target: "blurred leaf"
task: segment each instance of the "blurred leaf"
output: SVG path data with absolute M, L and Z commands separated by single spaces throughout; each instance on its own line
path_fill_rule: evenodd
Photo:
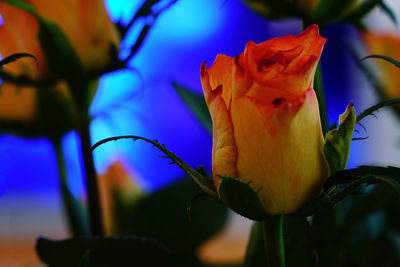
M 338 236 L 344 242 L 351 237 L 352 232 L 357 229 L 360 224 L 366 220 L 366 218 L 372 214 L 385 209 L 388 204 L 393 201 L 399 201 L 398 197 L 394 191 L 394 190 L 385 185 L 378 185 L 370 192 L 366 193 L 359 197 L 358 201 L 353 201 L 351 206 L 347 212 L 345 213 L 341 223 L 339 231 Z
M 379 6 L 384 13 L 389 17 L 396 26 L 398 25 L 398 22 L 396 16 L 391 8 L 383 1 L 382 0 L 379 4 Z
M 81 202 L 80 202 L 75 198 L 67 187 L 62 185 L 61 193 L 63 198 L 64 205 L 66 210 L 66 214 L 69 214 L 67 219 L 71 228 L 72 234 L 75 236 L 84 236 L 89 235 L 90 231 L 89 230 L 89 221 L 87 217 L 87 212 L 83 206 Z
M 395 241 L 391 235 L 383 235 L 376 238 L 365 238 L 353 243 L 343 251 L 341 258 L 342 263 L 337 266 L 344 266 L 349 267 L 353 266 L 368 267 L 395 267 L 400 265 L 399 250 L 397 246 Z
M 388 56 L 380 55 L 369 55 L 361 59 L 362 60 L 373 58 L 380 59 L 382 59 L 393 64 L 395 66 L 399 68 L 400 68 L 400 62 Z
M 56 24 L 48 20 L 42 18 L 38 20 L 40 21 L 39 35 L 39 40 L 45 56 L 48 67 L 56 77 L 63 78 L 69 80 L 81 80 L 83 75 L 85 73 L 81 62 L 77 54 L 70 43 L 67 37 Z
M 197 185 L 187 178 L 186 178 L 151 194 L 143 196 L 136 204 L 129 213 L 123 234 L 130 234 L 150 237 L 160 241 L 174 251 L 182 251 L 193 252 L 200 245 L 209 238 L 215 234 L 225 225 L 227 218 L 227 209 L 212 199 L 208 197 L 193 200 L 189 212 L 186 208 L 199 189 Z
M 331 174 L 346 168 L 348 159 L 350 152 L 350 147 L 352 139 L 354 129 L 356 122 L 356 117 L 354 108 L 352 103 L 350 103 L 347 108 L 344 114 L 341 115 L 339 119 L 339 127 L 328 132 L 325 137 L 325 143 L 323 149 L 325 155 L 328 162 Z
M 36 62 L 38 65 L 39 63 L 36 57 L 28 53 L 16 53 L 14 54 L 13 54 L 4 58 L 0 61 L 0 67 L 4 66 L 5 65 L 15 61 L 21 58 L 28 57 L 33 58 Z
M 360 69 L 364 74 L 368 80 L 369 82 L 375 90 L 375 93 L 381 98 L 386 98 L 386 96 L 382 93 L 384 92 L 383 87 L 381 83 L 376 75 L 374 70 L 369 66 L 366 64 L 364 64 L 361 56 L 357 48 L 350 46 L 352 45 L 347 45 L 349 46 L 346 46 L 347 50 L 352 58 L 354 62 Z
M 312 16 L 313 20 L 320 22 L 318 23 L 324 22 L 324 23 L 328 22 L 337 21 L 341 19 L 346 16 L 358 1 L 356 0 L 343 0 L 339 1 L 335 0 L 320 0 L 317 5 L 313 11 Z
M 263 222 L 254 222 L 254 223 L 251 229 L 250 237 L 246 252 L 245 261 L 244 259 L 243 267 L 266 266 L 267 266 L 266 255 L 265 251 L 264 238 Z
M 357 118 L 356 122 L 358 123 L 364 118 L 369 115 L 373 115 L 374 111 L 375 111 L 381 108 L 393 105 L 398 104 L 400 103 L 400 98 L 393 98 L 381 102 L 369 108 L 368 108 L 358 115 Z
M 211 179 L 203 173 L 195 170 L 184 161 L 165 147 L 166 146 L 161 144 L 156 140 L 152 140 L 142 137 L 134 135 L 127 135 L 125 136 L 119 136 L 107 138 L 100 141 L 96 143 L 91 147 L 92 151 L 102 144 L 112 141 L 115 141 L 121 139 L 131 139 L 134 141 L 138 140 L 142 140 L 151 144 L 157 148 L 165 154 L 167 158 L 171 159 L 173 163 L 174 163 L 186 173 L 189 177 L 193 179 L 202 190 L 219 202 L 219 197 L 214 186 L 212 179 Z
M 313 254 L 315 263 L 315 266 L 332 267 L 337 267 L 338 256 L 338 247 L 336 242 L 338 218 L 338 209 L 332 206 L 328 206 L 321 209 L 317 210 L 312 219 L 312 222 L 310 230 L 310 244 L 313 250 Z
M 161 246 L 156 242 L 149 239 L 134 237 L 113 238 L 107 237 L 76 237 L 57 241 L 44 238 L 38 238 L 36 245 L 36 249 L 40 259 L 45 263 L 51 267 L 76 267 L 80 266 L 95 267 L 125 267 L 130 266 L 153 267 L 165 266 L 167 261 L 167 250 Z
M 253 220 L 259 221 L 263 221 L 269 217 L 269 215 L 266 211 L 258 195 L 258 192 L 253 189 L 250 185 L 251 182 L 247 183 L 229 176 L 218 176 L 222 179 L 218 187 L 218 193 L 222 201 L 230 208 L 237 213 L 243 216 Z
M 174 82 L 172 82 L 172 84 L 178 94 L 183 101 L 189 108 L 211 135 L 212 133 L 212 122 L 207 105 L 204 99 L 204 96 L 196 93 L 194 93 L 190 90 Z
M 365 0 L 360 3 L 357 9 L 356 9 L 352 12 L 346 16 L 345 20 L 351 23 L 357 23 L 365 16 L 376 6 L 382 2 L 384 1 L 382 0 Z

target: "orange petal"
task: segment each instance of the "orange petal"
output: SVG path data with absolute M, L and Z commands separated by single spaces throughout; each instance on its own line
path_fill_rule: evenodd
M 222 97 L 227 107 L 229 108 L 232 92 L 232 73 L 234 61 L 234 58 L 224 55 L 218 54 L 213 64 L 206 70 L 208 74 L 209 80 L 209 84 L 212 90 L 216 90 L 222 84 Z
M 33 121 L 36 113 L 36 93 L 35 89 L 31 88 L 21 88 L 15 85 L 8 83 L 4 83 L 0 85 L 0 120 L 10 121 L 29 122 Z
M 267 210 L 271 215 L 289 213 L 300 207 L 320 192 L 327 175 L 328 167 L 322 151 L 323 145 L 323 138 L 319 118 L 318 104 L 313 90 L 309 89 L 305 95 L 304 102 L 300 107 L 285 105 L 273 117 L 266 119 L 255 104 L 247 97 L 236 98 L 232 100 L 231 110 L 232 122 L 234 126 L 234 134 L 238 155 L 237 162 L 238 178 L 246 182 L 252 181 L 251 186 L 256 190 L 260 190 L 259 194 Z M 271 132 L 266 124 L 275 124 L 277 131 Z
M 212 101 L 208 103 L 208 106 L 213 123 L 213 139 L 212 160 L 212 164 L 215 184 L 217 189 L 221 178 L 216 175 L 226 175 L 236 177 L 237 175 L 236 163 L 237 157 L 237 150 L 235 140 L 233 134 L 233 127 L 228 110 L 221 95 L 222 85 L 215 91 L 220 93 Z

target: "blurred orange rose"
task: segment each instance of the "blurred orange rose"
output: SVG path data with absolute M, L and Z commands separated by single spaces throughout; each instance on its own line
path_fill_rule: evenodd
M 131 171 L 127 169 L 121 161 L 117 161 L 110 165 L 104 174 L 99 177 L 99 189 L 101 197 L 101 201 L 103 208 L 105 221 L 106 235 L 116 235 L 121 234 L 122 229 L 118 229 L 121 223 L 119 220 L 123 219 L 123 215 L 130 215 L 128 214 L 124 214 L 121 209 L 131 207 L 139 197 L 143 195 L 136 183 Z
M 388 56 L 400 62 L 400 36 L 397 36 L 389 34 L 376 34 L 365 32 L 362 33 L 362 37 L 368 49 L 370 54 L 381 55 Z M 395 67 L 390 63 L 384 60 L 376 60 L 377 66 L 380 71 L 378 72 L 379 76 L 379 80 L 381 85 L 382 90 L 382 94 L 384 98 L 391 98 L 400 97 L 400 69 Z M 396 105 L 397 110 L 400 111 L 400 107 Z
M 267 212 L 272 215 L 291 213 L 320 192 L 328 175 L 328 165 L 322 150 L 324 142 L 321 127 L 317 98 L 312 87 L 315 72 L 325 41 L 318 33 L 318 27 L 314 24 L 298 36 L 288 35 L 257 44 L 251 41 L 247 43 L 244 53 L 234 58 L 219 54 L 212 66 L 207 69 L 204 61 L 201 68 L 201 81 L 205 97 L 213 122 L 213 172 L 215 185 L 218 189 L 220 179 L 217 175 L 228 175 L 249 183 L 251 187 L 256 190 Z
M 26 0 L 25 2 L 31 3 L 41 16 L 54 22 L 63 30 L 79 57 L 86 70 L 93 70 L 104 67 L 111 62 L 112 51 L 119 47 L 119 38 L 117 30 L 108 15 L 102 0 L 86 0 L 82 1 L 76 0 L 57 1 L 45 0 Z M 0 28 L 0 52 L 3 57 L 16 53 L 25 52 L 34 55 L 39 61 L 39 67 L 32 59 L 21 59 L 6 66 L 4 69 L 15 75 L 27 75 L 33 78 L 45 79 L 49 74 L 41 47 L 38 38 L 38 22 L 30 13 L 0 1 L 0 13 L 4 21 Z M 7 83 L 2 83 L 0 97 L 0 119 L 23 121 L 30 121 L 34 118 L 37 111 L 36 102 L 36 92 L 29 90 L 20 90 L 26 88 Z M 58 89 L 63 97 L 68 96 L 68 90 L 65 85 L 57 85 Z

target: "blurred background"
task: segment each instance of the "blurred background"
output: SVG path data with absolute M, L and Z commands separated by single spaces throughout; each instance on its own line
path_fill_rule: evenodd
M 130 62 L 130 69 L 110 73 L 102 77 L 90 110 L 93 119 L 91 130 L 93 144 L 102 139 L 113 136 L 134 134 L 157 140 L 194 167 L 201 164 L 211 173 L 211 136 L 181 100 L 172 85 L 173 81 L 202 94 L 199 75 L 201 62 L 206 61 L 209 67 L 218 53 L 234 56 L 241 53 L 249 39 L 257 43 L 273 37 L 302 32 L 300 20 L 292 19 L 270 22 L 252 11 L 241 0 L 180 0 L 163 13 L 152 28 L 140 50 Z M 7 134 L 0 134 L 0 266 L 21 266 L 37 259 L 32 250 L 37 235 L 45 235 L 55 238 L 68 236 L 65 223 L 64 225 L 57 167 L 56 153 L 50 141 L 43 138 L 29 139 Z M 368 54 L 360 41 L 357 30 L 350 26 L 332 23 L 320 34 L 328 39 L 321 60 L 324 81 L 326 86 L 329 123 L 335 122 L 352 99 L 358 113 L 378 101 L 375 94 L 346 47 L 350 43 L 356 47 L 362 57 Z M 183 177 L 183 172 L 174 165 L 169 165 L 151 145 L 139 141 L 122 140 L 103 145 L 94 151 L 95 166 L 101 176 L 113 162 L 120 161 L 129 171 L 142 191 L 153 192 Z M 378 164 L 399 166 L 400 150 L 399 123 L 390 109 L 377 112 L 379 121 L 372 117 L 365 120 L 366 131 L 360 127 L 358 137 L 370 136 L 367 140 L 353 142 L 348 168 L 366 164 Z M 65 155 L 69 186 L 76 198 L 84 198 L 84 188 L 76 134 L 73 130 L 64 136 L 63 151 Z M 142 1 L 108 0 L 106 4 L 112 20 L 127 23 L 140 5 Z M 390 32 L 400 36 L 399 30 L 378 8 L 368 16 L 367 23 L 374 32 Z M 236 218 L 231 229 L 241 229 L 238 239 L 247 235 L 249 222 L 242 218 Z M 138 26 L 131 29 L 121 52 L 122 57 L 139 33 L 140 20 Z M 394 0 L 386 1 L 400 17 L 400 5 Z

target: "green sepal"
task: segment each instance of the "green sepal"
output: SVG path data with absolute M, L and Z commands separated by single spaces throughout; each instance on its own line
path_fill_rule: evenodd
M 266 212 L 263 204 L 260 199 L 257 192 L 250 185 L 250 184 L 237 179 L 230 176 L 219 176 L 221 180 L 218 189 L 218 193 L 220 198 L 223 202 L 227 206 L 237 213 L 243 216 L 256 221 L 263 221 L 271 216 Z
M 356 114 L 352 103 L 350 103 L 347 108 L 344 114 L 339 117 L 339 127 L 335 129 L 328 132 L 325 137 L 325 143 L 323 151 L 328 162 L 331 174 L 346 168 L 347 163 L 350 152 L 350 146 L 352 139 L 354 129 L 356 122 Z
M 75 267 L 79 266 L 92 267 L 115 267 L 138 266 L 149 267 L 164 266 L 168 259 L 168 251 L 156 241 L 149 239 L 137 237 L 77 237 L 61 240 L 52 240 L 40 237 L 37 241 L 36 246 L 36 250 L 40 259 L 50 267 Z
M 316 21 L 320 23 L 325 23 L 334 21 L 338 21 L 344 18 L 348 14 L 350 13 L 353 8 L 354 8 L 358 1 L 356 0 L 343 0 L 339 1 L 335 0 L 321 0 L 314 9 L 311 16 L 313 21 Z

